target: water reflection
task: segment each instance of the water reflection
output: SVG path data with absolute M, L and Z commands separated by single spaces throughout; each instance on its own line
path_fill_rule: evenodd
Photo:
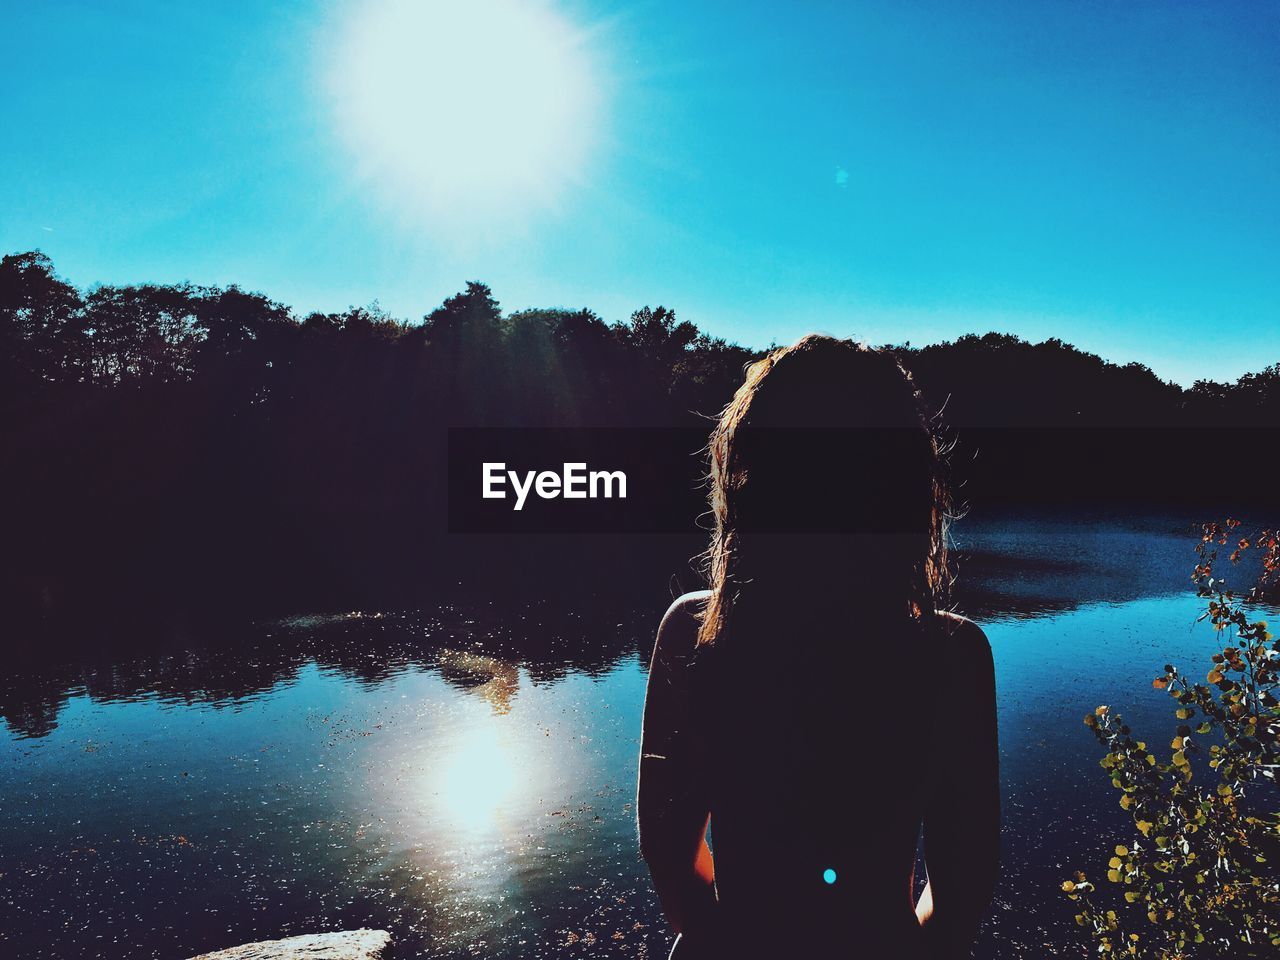
M 517 785 L 516 766 L 521 761 L 494 723 L 490 722 L 474 725 L 454 743 L 448 754 L 428 777 L 432 796 L 443 815 L 442 822 L 470 834 L 492 831 L 497 827 L 497 815 L 510 798 Z
M 510 712 L 512 701 L 519 689 L 519 672 L 514 664 L 490 656 L 445 648 L 440 651 L 438 657 L 438 669 L 444 678 L 490 704 L 495 714 L 502 715 Z
M 1194 542 L 1189 531 L 1198 514 L 1120 512 L 1114 508 L 1076 509 L 1069 510 L 1011 509 L 960 520 L 952 529 L 959 580 L 959 599 L 965 612 L 983 621 L 1049 616 L 1096 602 L 1125 602 L 1153 596 L 1169 596 L 1186 592 Z
M 410 671 L 435 670 L 459 689 L 473 689 L 498 712 L 507 712 L 518 687 L 518 666 L 534 684 L 554 683 L 574 673 L 602 676 L 622 659 L 651 644 L 649 611 L 556 609 L 546 604 L 509 610 L 442 607 L 430 610 L 295 617 L 200 631 L 153 623 L 148 630 L 100 644 L 94 638 L 57 634 L 20 646 L 40 653 L 12 660 L 0 682 L 0 713 L 14 736 L 39 739 L 57 728 L 59 714 L 71 697 L 83 694 L 100 703 L 124 703 L 152 699 L 174 704 L 223 706 L 247 703 L 297 681 L 300 671 L 309 665 L 372 688 Z
M 356 613 L 131 637 L 129 645 L 56 646 L 59 657 L 13 664 L 0 683 L 0 709 L 10 734 L 0 738 L 0 896 L 14 919 L 0 934 L 0 956 L 186 956 L 240 942 L 337 927 L 378 926 L 394 931 L 402 956 L 662 956 L 667 937 L 643 865 L 636 856 L 632 800 L 646 655 L 665 596 L 643 609 L 439 607 L 412 613 Z M 1138 728 L 1164 730 L 1169 698 L 1150 690 L 1150 677 L 1164 662 L 1188 662 L 1203 651 L 1204 632 L 1191 629 L 1197 607 L 1184 578 L 1190 547 L 1171 517 L 1114 524 L 1013 517 L 992 528 L 960 527 L 969 610 L 980 609 L 997 657 L 1005 786 L 1006 874 L 979 956 L 1054 955 L 1070 943 L 1071 915 L 1054 891 L 1068 865 L 1090 866 L 1118 828 L 1117 810 L 1080 717 L 1099 702 L 1115 702 Z
M 0 682 L 0 712 L 13 735 L 38 738 L 51 733 L 68 698 L 83 692 L 97 702 L 125 702 L 152 697 L 175 703 L 242 703 L 296 681 L 299 670 L 310 662 L 366 685 L 378 685 L 409 670 L 434 669 L 459 688 L 473 688 L 499 713 L 509 711 L 520 666 L 533 684 L 554 683 L 576 672 L 599 675 L 633 652 L 648 650 L 655 613 L 667 598 L 658 594 L 648 610 L 578 609 L 569 604 L 463 607 L 445 605 L 420 611 L 309 615 L 219 629 L 166 626 L 101 643 L 95 638 L 55 635 L 32 645 L 39 657 L 16 663 Z M 1160 514 L 1118 517 L 1112 511 L 1085 515 L 1078 511 L 1056 515 L 1029 511 L 962 520 L 953 530 L 960 579 L 959 602 L 964 611 L 984 621 L 1053 615 L 1089 602 L 1118 602 L 1185 591 L 1189 552 L 1186 517 Z

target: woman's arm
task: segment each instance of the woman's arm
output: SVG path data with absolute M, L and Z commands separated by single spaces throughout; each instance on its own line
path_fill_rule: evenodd
M 939 960 L 968 957 L 979 926 L 986 913 L 995 886 L 999 854 L 1000 804 L 994 670 L 989 643 L 979 627 L 968 621 L 961 621 L 947 642 L 957 644 L 954 674 L 947 678 L 949 688 L 959 692 L 954 706 L 944 718 L 947 730 L 954 731 L 953 742 L 944 745 L 941 753 L 947 760 L 925 815 L 924 840 L 928 881 L 917 906 L 917 916 L 926 935 L 930 957 Z
M 647 863 L 663 909 L 675 932 L 687 934 L 705 929 L 710 924 L 716 900 L 712 857 L 706 839 L 710 816 L 707 802 L 700 788 L 700 776 L 690 759 L 688 722 L 690 714 L 688 671 L 694 650 L 699 622 L 697 617 L 704 594 L 685 594 L 670 607 L 659 628 L 650 670 L 644 711 L 637 809 L 641 852 Z

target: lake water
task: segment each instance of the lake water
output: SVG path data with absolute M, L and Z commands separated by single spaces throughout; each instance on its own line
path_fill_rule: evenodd
M 182 632 L 136 645 L 128 655 L 95 650 L 15 670 L 0 688 L 0 955 L 20 957 L 181 958 L 247 941 L 368 925 L 393 932 L 393 957 L 663 957 L 669 942 L 634 837 L 635 768 L 647 653 L 660 610 L 568 612 L 549 603 L 501 613 L 491 606 L 298 618 Z M 955 536 L 966 552 L 964 608 L 984 625 L 994 649 L 998 683 L 1004 802 L 1004 858 L 1001 884 L 977 956 L 1082 955 L 1070 906 L 1057 888 L 1077 867 L 1095 873 L 1128 832 L 1082 716 L 1101 702 L 1120 710 L 1155 744 L 1173 735 L 1170 700 L 1149 686 L 1166 661 L 1200 670 L 1214 643 L 1186 577 L 1195 559 L 1185 517 L 1088 514 L 1056 517 L 1028 514 L 962 521 Z

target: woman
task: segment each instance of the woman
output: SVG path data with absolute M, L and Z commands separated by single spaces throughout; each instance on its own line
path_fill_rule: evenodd
M 638 805 L 641 850 L 677 940 L 672 957 L 838 957 L 948 958 L 967 957 L 994 887 L 1000 828 L 993 668 L 988 642 L 978 626 L 943 609 L 948 581 L 944 536 L 947 506 L 935 438 L 911 378 L 890 353 L 822 336 L 809 336 L 753 364 L 710 438 L 710 502 L 715 526 L 708 555 L 709 589 L 680 597 L 669 609 L 658 631 L 645 704 Z M 928 882 L 915 900 L 915 866 L 922 829 Z

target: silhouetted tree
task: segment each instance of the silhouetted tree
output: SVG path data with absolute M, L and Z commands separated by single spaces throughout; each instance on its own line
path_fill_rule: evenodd
M 196 328 L 196 304 L 190 288 L 145 285 L 133 287 L 102 286 L 92 291 L 85 300 L 83 327 L 87 336 L 90 380 L 99 385 L 133 386 L 190 379 L 192 373 L 194 354 L 200 335 Z
M 430 352 L 432 365 L 437 373 L 435 399 L 460 423 L 488 422 L 506 398 L 508 371 L 502 355 L 504 329 L 499 305 L 486 285 L 473 281 L 468 283 L 465 291 L 447 299 L 442 305 L 425 317 L 419 333 Z
M 38 251 L 3 256 L 0 260 L 0 359 L 9 378 L 19 376 L 52 379 L 74 370 L 79 360 L 80 319 L 83 305 L 79 292 L 56 276 L 50 258 Z

